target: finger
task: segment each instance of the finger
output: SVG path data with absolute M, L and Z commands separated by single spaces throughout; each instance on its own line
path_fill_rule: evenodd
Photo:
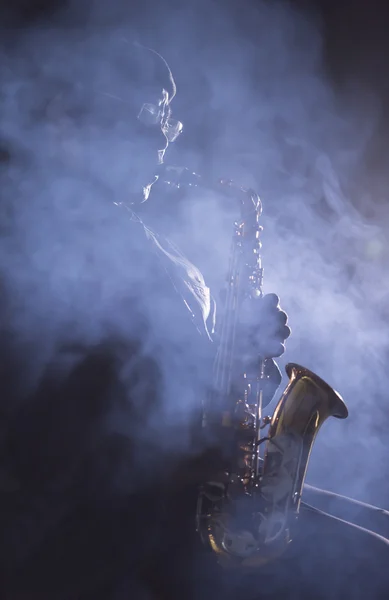
M 265 335 L 261 336 L 258 341 L 258 350 L 260 355 L 269 358 L 273 358 L 281 356 L 285 350 L 285 342 L 291 334 L 291 330 L 288 326 L 284 326 L 277 330 L 272 331 L 268 330 Z
M 287 314 L 281 311 L 280 312 L 269 316 L 265 323 L 263 323 L 260 330 L 262 335 L 266 335 L 270 338 L 274 336 L 283 341 L 287 339 L 291 335 L 291 330 L 287 323 Z
M 271 293 L 264 296 L 263 295 L 262 302 L 264 307 L 274 307 L 272 308 L 278 307 L 280 301 L 279 297 L 275 294 Z
M 258 332 L 259 339 L 275 339 L 281 341 L 286 340 L 291 334 L 291 330 L 289 326 L 277 320 L 273 319 L 272 320 L 268 319 L 266 323 L 262 325 Z
M 265 358 L 276 358 L 281 356 L 285 351 L 285 346 L 284 344 L 279 342 L 279 341 L 274 340 L 268 343 L 267 342 L 266 349 L 260 354 Z
M 291 333 L 291 329 L 286 325 L 283 326 L 278 328 L 269 333 L 268 336 L 270 340 L 274 340 L 283 343 L 288 339 Z
M 280 325 L 286 325 L 287 323 L 288 318 L 287 314 L 284 311 L 280 310 L 277 314 L 277 320 Z
M 291 328 L 285 324 L 282 328 L 281 327 L 277 333 L 277 334 L 283 341 L 287 340 L 291 334 Z
M 272 353 L 270 358 L 277 358 L 281 356 L 282 356 L 285 351 L 285 347 L 284 343 L 280 343 L 282 344 L 278 344 L 278 347 L 274 349 L 274 350 Z

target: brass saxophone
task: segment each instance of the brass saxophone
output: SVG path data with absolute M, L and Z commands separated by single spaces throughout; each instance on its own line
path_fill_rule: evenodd
M 317 434 L 323 422 L 331 416 L 343 419 L 348 416 L 348 410 L 341 396 L 311 370 L 291 362 L 285 367 L 289 381 L 271 417 L 262 417 L 264 393 L 269 382 L 268 358 L 262 357 L 254 362 L 240 351 L 239 337 L 246 335 L 243 317 L 263 295 L 263 273 L 260 236 L 263 228 L 260 224 L 262 204 L 257 194 L 251 190 L 235 186 L 230 180 L 218 180 L 216 190 L 232 193 L 239 198 L 240 218 L 235 224 L 227 283 L 228 286 L 214 369 L 213 390 L 204 404 L 203 428 L 208 436 L 215 438 L 224 450 L 225 468 L 211 481 L 204 482 L 199 491 L 196 516 L 196 528 L 203 542 L 214 554 L 222 567 L 248 569 L 256 568 L 279 557 L 292 541 L 299 514 L 302 492 L 310 455 Z M 179 175 L 173 168 L 165 170 L 164 181 L 176 187 L 206 187 L 199 176 L 185 169 L 179 169 Z M 261 433 L 268 426 L 267 435 Z

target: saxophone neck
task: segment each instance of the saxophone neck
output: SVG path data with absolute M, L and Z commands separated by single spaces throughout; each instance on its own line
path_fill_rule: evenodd
M 254 212 L 260 217 L 262 210 L 262 204 L 257 193 L 251 189 L 239 185 L 231 179 L 225 178 L 220 178 L 215 180 L 204 177 L 186 167 L 162 164 L 159 168 L 157 175 L 158 181 L 158 185 L 164 185 L 169 187 L 173 190 L 208 190 L 228 197 L 239 198 L 241 207 L 242 216 L 246 217 Z

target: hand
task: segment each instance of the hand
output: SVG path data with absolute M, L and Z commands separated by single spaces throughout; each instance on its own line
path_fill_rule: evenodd
M 251 301 L 245 305 L 241 315 L 241 327 L 237 351 L 245 370 L 257 371 L 260 360 L 265 359 L 265 378 L 266 384 L 263 390 L 263 396 L 262 403 L 263 407 L 270 403 L 281 381 L 282 377 L 279 367 L 273 359 L 282 355 L 285 350 L 285 342 L 292 332 L 287 324 L 287 314 L 281 309 L 278 296 L 274 294 L 269 294 L 257 300 Z
M 258 320 L 257 325 L 256 340 L 258 347 L 258 352 L 262 358 L 275 358 L 281 356 L 285 350 L 285 342 L 291 334 L 291 330 L 287 323 L 288 318 L 286 313 L 281 309 L 279 297 L 275 294 L 266 294 L 259 302 Z
M 267 294 L 261 298 L 247 305 L 241 316 L 243 329 L 240 343 L 243 344 L 240 350 L 245 354 L 248 353 L 251 357 L 258 356 L 262 358 L 275 358 L 281 356 L 285 350 L 285 342 L 291 334 L 291 330 L 287 324 L 287 315 L 281 308 L 279 302 L 279 297 L 275 294 Z

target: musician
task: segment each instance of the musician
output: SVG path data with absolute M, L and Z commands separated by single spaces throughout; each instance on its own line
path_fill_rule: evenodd
M 92 189 L 93 203 L 76 218 L 94 223 L 90 242 L 99 246 L 94 257 L 109 264 L 107 271 L 91 267 L 86 278 L 75 281 L 85 295 L 107 282 L 98 280 L 104 271 L 113 294 L 103 302 L 95 292 L 92 305 L 84 306 L 82 294 L 69 292 L 75 282 L 66 270 L 59 274 L 64 291 L 74 303 L 71 323 L 59 336 L 56 351 L 33 393 L 18 400 L 20 408 L 8 417 L 8 432 L 3 448 L 1 508 L 2 521 L 1 558 L 3 598 L 73 600 L 160 600 L 214 598 L 301 598 L 307 589 L 309 598 L 380 598 L 385 592 L 388 579 L 385 561 L 389 558 L 389 543 L 384 537 L 307 507 L 302 509 L 298 536 L 284 557 L 248 577 L 222 573 L 202 547 L 193 526 L 197 485 L 214 465 L 215 448 L 203 444 L 198 435 L 201 412 L 201 395 L 206 391 L 210 375 L 210 358 L 214 355 L 215 302 L 201 272 L 175 246 L 148 226 L 142 215 L 142 203 L 152 203 L 158 187 L 156 175 L 171 143 L 177 142 L 183 125 L 173 119 L 172 109 L 176 86 L 170 67 L 155 51 L 132 46 L 113 68 L 126 74 L 121 90 L 110 90 L 107 69 L 89 83 L 95 95 L 95 112 L 100 118 L 85 138 L 83 126 L 90 118 L 75 101 L 79 97 L 62 89 L 46 106 L 41 125 L 45 161 L 60 176 L 73 177 L 72 191 Z M 258 302 L 258 354 L 273 359 L 281 355 L 290 330 L 277 296 L 270 294 Z M 102 335 L 97 344 L 94 330 L 76 324 L 89 319 L 89 311 L 99 322 Z M 271 359 L 272 396 L 279 384 L 279 370 Z M 61 247 L 65 254 L 73 251 L 74 237 Z M 125 97 L 125 104 L 115 103 L 108 94 Z M 39 344 L 37 334 L 30 344 L 32 355 Z M 43 325 L 38 335 L 49 336 Z M 104 164 L 104 173 L 93 163 Z M 39 198 L 29 199 L 39 207 Z M 368 524 L 373 528 L 374 512 Z

